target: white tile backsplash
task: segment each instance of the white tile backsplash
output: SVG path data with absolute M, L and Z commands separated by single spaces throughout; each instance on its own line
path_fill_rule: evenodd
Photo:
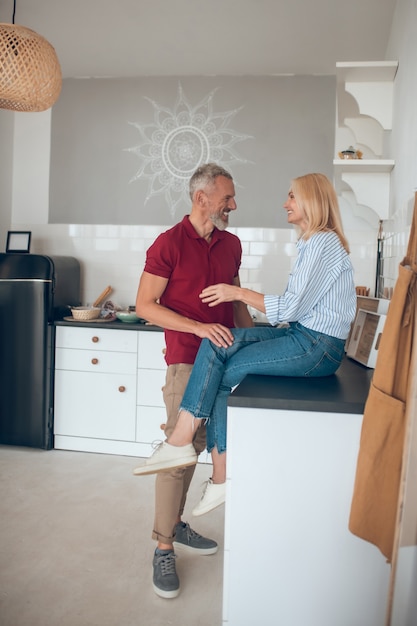
M 82 303 L 92 303 L 108 284 L 114 288 L 110 298 L 122 307 L 134 304 L 140 275 L 143 269 L 147 249 L 158 235 L 171 226 L 141 225 L 122 226 L 104 225 L 61 225 L 19 224 L 15 230 L 32 230 L 32 252 L 40 254 L 74 256 L 80 261 L 82 270 Z M 289 274 L 297 253 L 295 244 L 297 235 L 293 229 L 230 228 L 241 239 L 243 254 L 240 276 L 242 286 L 266 293 L 281 293 L 285 288 Z M 351 256 L 355 271 L 355 284 L 369 286 L 372 294 L 375 286 L 377 234 L 372 227 L 365 229 L 361 226 L 358 230 L 345 231 L 351 247 Z M 394 281 L 398 262 L 402 259 L 408 238 L 408 231 L 397 231 L 393 228 L 385 243 L 384 254 L 387 258 L 386 270 L 389 274 L 390 283 Z

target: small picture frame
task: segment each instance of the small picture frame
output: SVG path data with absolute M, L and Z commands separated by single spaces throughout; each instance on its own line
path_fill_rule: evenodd
M 30 253 L 31 235 L 31 231 L 8 231 L 7 238 L 6 249 L 6 253 Z

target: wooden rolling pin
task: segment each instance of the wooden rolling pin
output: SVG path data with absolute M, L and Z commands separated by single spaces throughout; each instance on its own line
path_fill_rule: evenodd
M 112 288 L 109 284 L 108 288 L 107 286 L 95 301 L 94 300 L 93 307 L 97 307 L 109 296 L 112 291 Z

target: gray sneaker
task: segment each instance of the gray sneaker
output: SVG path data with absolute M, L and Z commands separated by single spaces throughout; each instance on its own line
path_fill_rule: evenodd
M 218 549 L 218 544 L 213 540 L 203 537 L 192 529 L 188 523 L 178 522 L 175 528 L 175 534 L 174 543 L 178 547 L 196 554 L 207 555 L 215 554 Z
M 153 588 L 156 594 L 163 598 L 173 598 L 177 597 L 180 591 L 180 584 L 178 576 L 176 572 L 175 557 L 176 559 L 174 552 L 170 550 L 163 554 L 158 554 L 155 552 L 153 560 Z

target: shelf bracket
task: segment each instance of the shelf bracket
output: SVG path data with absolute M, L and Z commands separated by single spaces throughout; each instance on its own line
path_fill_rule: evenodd
M 359 82 L 347 82 L 345 85 L 345 90 L 352 95 L 358 104 L 359 110 L 361 114 L 366 115 L 373 118 L 379 122 L 384 130 L 392 130 L 392 114 L 393 86 L 393 82 L 375 82 L 371 83 Z
M 345 172 L 341 172 L 341 178 L 352 190 L 358 203 L 369 207 L 377 214 L 380 220 L 388 219 L 389 215 L 390 181 L 390 173 L 386 172 L 368 172 L 365 177 L 362 172 Z

